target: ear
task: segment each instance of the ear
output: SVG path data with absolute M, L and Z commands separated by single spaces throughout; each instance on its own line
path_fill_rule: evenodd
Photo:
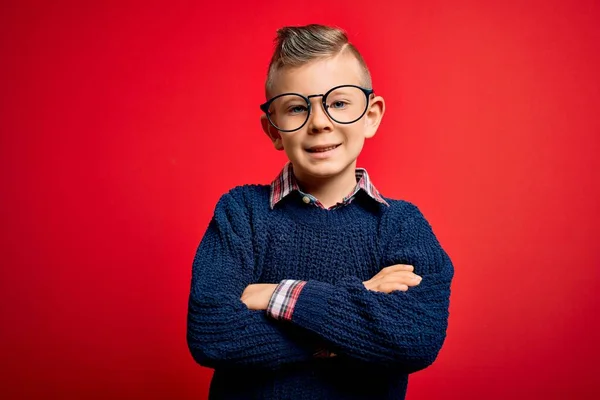
M 382 96 L 374 96 L 370 101 L 369 106 L 366 112 L 365 117 L 365 138 L 370 138 L 374 136 L 379 126 L 385 112 L 385 102 Z
M 277 129 L 272 126 L 265 114 L 261 115 L 261 122 L 262 128 L 269 138 L 273 143 L 276 150 L 284 150 L 282 140 L 280 133 Z

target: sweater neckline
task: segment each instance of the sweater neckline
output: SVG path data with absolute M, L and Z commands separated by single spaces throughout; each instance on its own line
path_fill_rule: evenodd
M 381 211 L 381 205 L 374 200 L 369 198 L 365 198 L 364 194 L 357 194 L 357 197 L 350 203 L 341 207 L 330 210 L 318 207 L 313 204 L 306 204 L 302 202 L 300 195 L 297 192 L 289 195 L 276 206 L 275 210 L 286 213 L 299 224 L 314 226 L 326 226 L 331 229 L 344 228 L 370 217 L 372 218 Z

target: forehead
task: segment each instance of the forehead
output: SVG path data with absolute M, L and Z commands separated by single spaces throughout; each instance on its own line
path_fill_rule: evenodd
M 351 54 L 347 53 L 328 58 L 315 60 L 299 67 L 285 68 L 278 70 L 274 77 L 272 95 L 290 92 L 299 93 L 305 95 L 325 93 L 328 90 L 335 86 L 347 84 L 359 85 L 363 84 L 363 71 L 357 59 Z

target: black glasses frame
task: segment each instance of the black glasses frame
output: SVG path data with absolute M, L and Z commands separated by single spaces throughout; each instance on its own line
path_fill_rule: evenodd
M 281 132 L 293 132 L 298 130 L 305 126 L 309 119 L 312 108 L 310 98 L 322 97 L 322 105 L 328 117 L 337 123 L 342 124 L 351 124 L 356 122 L 364 116 L 369 106 L 370 96 L 374 93 L 374 89 L 367 89 L 360 86 L 348 84 L 349 85 L 340 85 L 332 88 L 324 94 L 315 94 L 306 96 L 296 93 L 284 93 L 276 96 L 270 99 L 266 102 L 260 105 L 260 109 L 265 113 L 270 124 Z M 334 91 L 344 87 L 352 87 L 360 89 L 366 95 L 366 103 L 365 108 L 359 117 L 352 121 L 348 122 L 340 122 L 330 115 L 326 101 L 329 94 Z M 287 95 L 295 95 L 305 99 L 307 106 L 307 114 L 306 119 L 300 127 L 290 130 L 285 130 L 278 128 L 271 119 L 271 114 L 269 111 L 269 107 L 274 100 Z

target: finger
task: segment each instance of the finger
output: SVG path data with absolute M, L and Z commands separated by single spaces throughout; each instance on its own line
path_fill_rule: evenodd
M 381 282 L 381 280 L 380 278 L 374 279 L 376 278 L 373 278 L 370 280 L 362 282 L 366 289 L 376 291 L 378 286 Z
M 386 278 L 391 276 L 400 277 L 404 277 L 412 279 L 422 279 L 422 277 L 417 274 L 411 271 L 397 271 L 389 273 L 387 275 L 380 277 L 382 278 Z
M 399 264 L 395 265 L 393 265 L 382 269 L 371 279 L 378 279 L 390 273 L 402 271 L 408 271 L 412 272 L 415 268 L 411 265 Z
M 410 286 L 414 286 L 418 285 L 422 281 L 422 277 L 411 272 L 407 271 L 401 271 L 399 272 L 391 273 L 382 278 L 383 281 L 392 281 L 402 283 Z
M 414 266 L 405 264 L 397 264 L 384 268 L 387 272 L 402 271 L 414 271 Z
M 409 271 L 397 271 L 392 273 L 377 275 L 370 280 L 363 283 L 367 289 L 371 290 L 379 285 L 383 283 L 392 282 L 400 283 L 405 284 L 409 286 L 417 286 L 421 281 L 421 277 Z
M 405 291 L 409 290 L 407 285 L 395 282 L 389 282 L 387 283 L 383 283 L 377 287 L 377 291 L 383 292 L 386 293 L 390 293 L 394 291 Z
M 410 271 L 401 269 L 401 265 L 395 266 L 397 270 L 392 270 L 392 272 L 384 273 L 381 272 L 369 280 L 362 283 L 369 290 L 377 290 L 376 288 L 383 283 L 400 283 L 404 284 L 408 286 L 416 286 L 421 283 L 422 278 Z

